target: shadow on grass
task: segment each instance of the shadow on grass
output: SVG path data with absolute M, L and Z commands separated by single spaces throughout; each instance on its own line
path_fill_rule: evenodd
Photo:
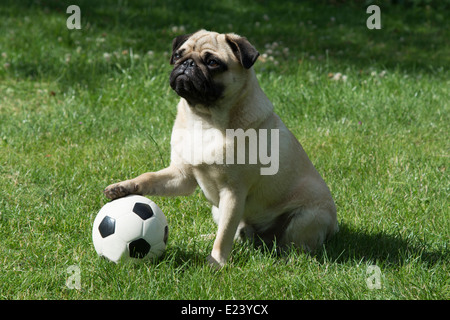
M 391 235 L 380 232 L 376 233 L 368 233 L 364 231 L 355 229 L 346 224 L 341 223 L 339 232 L 324 244 L 323 248 L 311 254 L 320 263 L 344 264 L 363 263 L 375 264 L 384 268 L 397 268 L 412 262 L 415 263 L 424 263 L 430 267 L 436 264 L 444 263 L 450 259 L 450 253 L 447 248 L 441 247 L 430 250 L 426 244 L 417 243 L 417 240 L 405 239 L 400 236 Z M 242 250 L 240 258 L 244 261 L 250 258 L 251 250 L 247 249 L 251 247 L 267 257 L 274 257 L 281 260 L 288 257 L 292 254 L 296 255 L 307 254 L 292 248 L 278 250 L 276 246 L 263 244 L 259 241 L 246 240 L 238 245 L 235 243 L 235 250 Z
M 444 247 L 439 250 L 429 250 L 425 244 L 418 244 L 409 239 L 405 239 L 400 236 L 389 235 L 381 232 L 370 234 L 360 230 L 356 230 L 345 224 L 340 224 L 340 230 L 329 242 L 325 244 L 324 249 L 316 254 L 318 261 L 325 261 L 333 263 L 362 262 L 381 264 L 385 267 L 398 267 L 411 262 L 424 262 L 431 266 L 443 261 L 447 261 L 450 257 L 448 250 Z
M 372 263 L 384 268 L 396 268 L 412 262 L 417 263 L 424 263 L 431 267 L 438 263 L 443 263 L 450 259 L 450 254 L 447 248 L 441 248 L 433 250 L 428 249 L 426 245 L 418 244 L 414 241 L 397 236 L 381 233 L 376 233 L 370 234 L 360 230 L 356 230 L 345 224 L 340 224 L 340 229 L 338 233 L 324 245 L 323 249 L 313 254 L 319 262 L 328 263 Z M 206 255 L 195 249 L 190 250 L 176 246 L 172 246 L 169 251 L 165 253 L 164 259 L 181 270 L 187 267 L 196 267 L 207 266 Z M 243 242 L 235 243 L 234 255 L 238 254 L 241 264 L 250 259 L 253 250 L 257 250 L 265 256 L 270 257 L 277 257 L 282 260 L 285 254 L 289 255 L 289 251 L 280 254 L 275 251 L 273 247 L 268 247 L 248 240 Z
M 164 254 L 161 259 L 173 266 L 177 269 L 181 271 L 186 270 L 193 267 L 200 267 L 209 266 L 206 258 L 207 254 L 200 250 L 195 248 L 188 249 L 180 246 L 175 245 L 171 245 L 168 249 Z

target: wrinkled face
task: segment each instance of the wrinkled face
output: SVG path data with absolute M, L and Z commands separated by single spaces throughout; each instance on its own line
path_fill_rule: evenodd
M 228 35 L 202 30 L 192 34 L 180 36 L 174 39 L 171 62 L 174 66 L 170 76 L 170 84 L 177 94 L 187 100 L 188 103 L 193 106 L 199 104 L 206 106 L 212 106 L 218 103 L 224 96 L 227 87 L 231 82 L 236 81 L 236 77 L 230 76 L 251 67 L 259 54 L 248 42 L 246 39 L 235 35 Z M 246 44 L 254 50 L 251 65 L 242 63 L 241 58 L 246 55 L 243 44 Z

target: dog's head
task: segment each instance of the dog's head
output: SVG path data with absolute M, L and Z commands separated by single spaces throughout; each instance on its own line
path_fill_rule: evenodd
M 247 82 L 248 71 L 253 65 L 259 55 L 258 51 L 254 48 L 246 38 L 233 34 L 222 34 L 201 30 L 195 33 L 178 36 L 173 41 L 173 48 L 170 62 L 174 65 L 170 78 L 170 84 L 173 89 L 192 106 L 199 104 L 208 107 L 219 105 L 221 100 L 232 94 L 236 94 L 238 88 L 243 86 Z

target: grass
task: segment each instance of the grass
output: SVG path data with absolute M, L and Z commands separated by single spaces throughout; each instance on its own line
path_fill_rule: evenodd
M 448 176 L 449 154 L 449 24 L 443 13 L 449 7 L 443 2 L 432 2 L 428 5 L 381 2 L 382 30 L 367 30 L 364 2 L 306 1 L 302 2 L 248 1 L 195 2 L 171 1 L 105 1 L 93 3 L 86 1 L 3 1 L 0 7 L 0 188 L 0 299 L 449 299 L 449 180 Z M 211 271 L 205 260 L 212 247 L 211 233 L 216 232 L 208 204 L 199 190 L 189 197 L 153 199 L 167 216 L 170 228 L 169 244 L 164 257 L 153 263 L 114 265 L 97 257 L 91 242 L 91 226 L 98 211 L 106 202 L 101 190 L 108 184 L 168 166 L 170 154 L 169 142 L 177 98 L 168 85 L 168 56 L 173 36 L 202 28 L 244 34 L 265 56 L 254 65 L 261 85 L 274 104 L 277 112 L 300 141 L 332 190 L 338 209 L 341 232 L 313 256 L 291 252 L 283 257 L 239 243 L 235 245 L 230 263 L 218 272 Z M 82 30 L 66 29 L 66 6 L 76 3 L 81 7 Z M 381 289 L 369 289 L 366 283 L 367 267 L 377 265 L 381 271 Z M 66 287 L 68 266 L 80 267 L 81 290 Z

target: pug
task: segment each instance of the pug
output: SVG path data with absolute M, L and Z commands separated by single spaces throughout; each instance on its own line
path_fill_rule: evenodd
M 246 38 L 232 33 L 223 34 L 201 30 L 192 34 L 180 35 L 173 40 L 170 62 L 174 66 L 170 76 L 170 86 L 180 97 L 171 139 L 171 162 L 169 167 L 156 172 L 145 173 L 135 178 L 110 185 L 103 191 L 107 198 L 114 199 L 131 194 L 158 196 L 172 196 L 191 195 L 198 185 L 212 206 L 212 215 L 217 227 L 212 251 L 208 258 L 210 265 L 221 268 L 229 259 L 235 238 L 249 238 L 258 243 L 276 244 L 276 248 L 295 247 L 302 251 L 311 252 L 321 247 L 325 240 L 338 231 L 336 207 L 329 189 L 298 141 L 273 110 L 273 106 L 259 85 L 253 66 L 260 54 Z

